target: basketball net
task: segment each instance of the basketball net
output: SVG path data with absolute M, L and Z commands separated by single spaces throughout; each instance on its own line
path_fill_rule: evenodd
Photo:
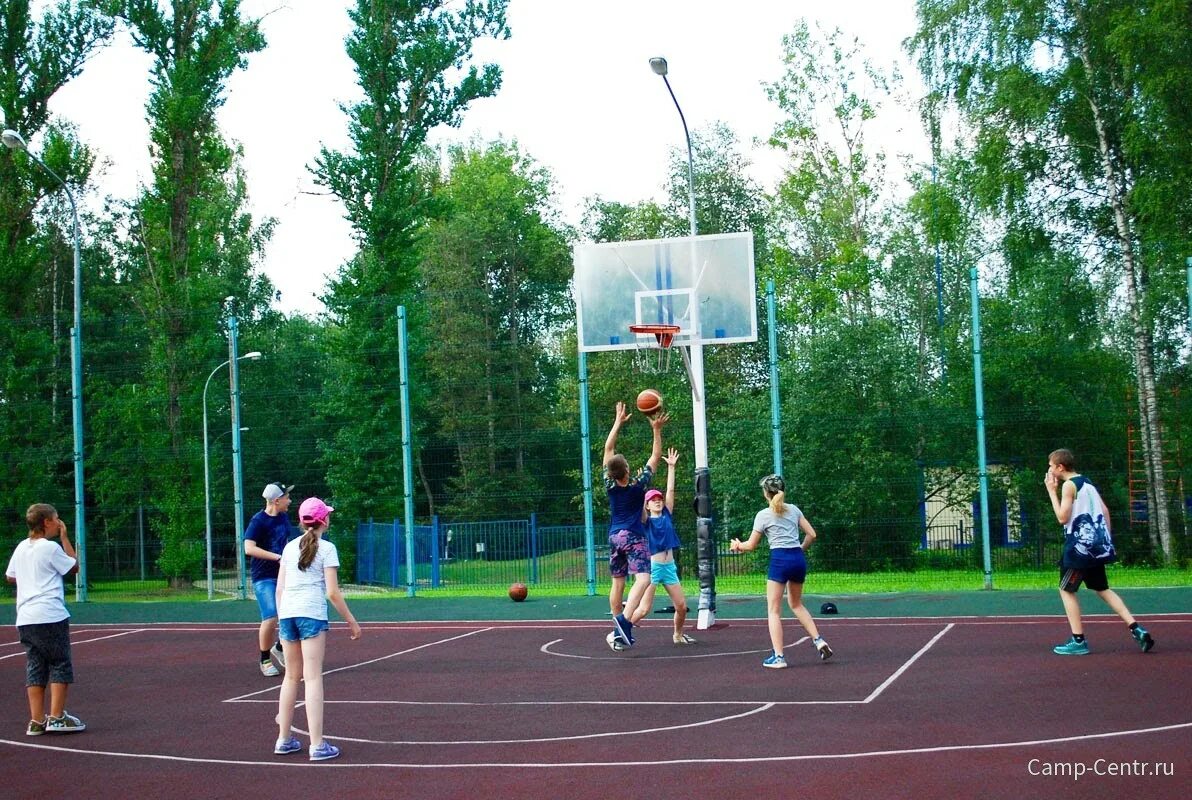
M 675 334 L 680 330 L 679 326 L 659 324 L 635 324 L 628 327 L 634 335 L 636 347 L 634 358 L 635 368 L 640 372 L 654 372 L 661 373 L 669 370 L 671 346 Z M 656 358 L 651 356 L 650 350 L 657 350 Z M 650 343 L 649 335 L 653 335 L 655 341 Z
M 644 373 L 661 373 L 669 371 L 674 336 L 679 333 L 680 327 L 676 325 L 654 324 L 635 324 L 628 327 L 635 336 L 634 367 L 636 371 Z M 680 344 L 678 348 L 693 394 L 699 395 L 693 379 L 687 348 Z M 657 350 L 657 356 L 651 356 L 651 350 Z M 653 343 L 646 335 L 654 335 Z

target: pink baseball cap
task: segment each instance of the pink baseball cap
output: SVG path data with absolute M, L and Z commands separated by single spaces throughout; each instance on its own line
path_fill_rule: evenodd
M 325 524 L 334 508 L 328 505 L 323 501 L 316 497 L 309 497 L 302 502 L 299 508 L 298 515 L 301 522 L 308 524 Z
M 647 503 L 654 499 L 662 499 L 664 496 L 660 490 L 656 489 L 652 489 L 646 492 L 645 498 L 645 502 Z

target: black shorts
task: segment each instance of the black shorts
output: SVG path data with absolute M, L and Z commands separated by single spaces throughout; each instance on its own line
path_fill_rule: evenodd
M 1106 591 L 1109 587 L 1104 564 L 1081 568 L 1067 568 L 1061 567 L 1060 589 L 1072 593 L 1076 593 L 1082 582 L 1089 589 L 1095 591 Z

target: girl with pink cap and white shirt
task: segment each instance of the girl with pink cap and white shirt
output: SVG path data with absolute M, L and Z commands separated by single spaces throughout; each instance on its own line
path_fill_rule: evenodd
M 283 755 L 300 751 L 303 745 L 293 736 L 292 723 L 299 684 L 305 676 L 305 709 L 310 738 L 309 757 L 312 762 L 337 758 L 341 750 L 323 738 L 323 668 L 326 640 L 325 632 L 329 629 L 326 600 L 329 600 L 349 626 L 352 641 L 360 637 L 361 629 L 345 602 L 338 583 L 339 555 L 334 544 L 322 537 L 329 525 L 330 513 L 335 510 L 316 496 L 302 501 L 298 514 L 303 536 L 288 543 L 282 553 L 277 584 L 277 602 L 280 637 L 287 667 L 280 693 L 278 714 L 279 736 L 273 753 Z

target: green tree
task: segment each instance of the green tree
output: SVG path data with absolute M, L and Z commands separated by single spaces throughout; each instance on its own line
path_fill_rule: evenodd
M 417 364 L 422 320 L 414 302 L 420 279 L 414 237 L 430 215 L 431 190 L 438 172 L 427 160 L 424 144 L 428 133 L 438 125 L 458 125 L 464 111 L 473 100 L 494 95 L 500 86 L 501 70 L 492 64 L 479 68 L 470 63 L 474 43 L 483 37 L 506 38 L 506 0 L 470 0 L 458 6 L 439 0 L 359 0 L 349 14 L 355 27 L 345 46 L 355 65 L 363 100 L 344 106 L 349 118 L 350 152 L 322 149 L 313 169 L 316 181 L 343 203 L 360 249 L 340 270 L 324 299 L 333 317 L 329 340 L 334 358 L 321 411 L 335 430 L 322 441 L 329 481 L 344 511 L 357 517 L 395 516 L 401 506 L 399 384 L 395 309 L 400 304 L 411 306 L 411 356 Z
M 543 470 L 542 430 L 551 430 L 541 409 L 554 403 L 557 357 L 549 349 L 550 340 L 573 314 L 566 283 L 571 267 L 568 233 L 555 208 L 550 175 L 512 144 L 497 142 L 482 148 L 457 148 L 452 151 L 450 171 L 438 193 L 443 215 L 429 225 L 420 245 L 428 308 L 426 351 L 427 377 L 433 384 L 429 409 L 441 436 L 451 442 L 456 455 L 454 475 L 448 480 L 445 513 L 474 517 L 490 514 L 508 497 L 542 498 L 553 477 Z M 529 504 L 524 511 L 545 510 Z
M 122 418 L 141 416 L 162 421 L 147 431 L 142 447 L 161 456 L 147 495 L 160 512 L 163 550 L 158 564 L 170 579 L 194 577 L 201 565 L 201 394 L 208 371 L 227 357 L 221 330 L 223 297 L 239 298 L 234 312 L 252 324 L 273 293 L 266 280 L 254 276 L 253 265 L 271 231 L 271 220 L 257 226 L 247 211 L 247 191 L 237 149 L 221 138 L 215 115 L 224 102 L 228 78 L 265 44 L 256 21 L 243 19 L 237 0 L 174 0 L 164 5 L 154 0 L 108 0 L 107 11 L 126 23 L 134 42 L 153 58 L 148 110 L 153 174 L 150 184 L 127 207 L 119 222 L 124 232 L 119 251 L 119 268 L 128 303 L 144 321 L 147 339 L 144 354 L 144 391 L 137 399 L 138 408 L 119 413 Z
M 1179 264 L 1174 251 L 1188 251 L 1188 238 L 1186 190 L 1188 143 L 1175 126 L 1187 119 L 1186 103 L 1175 99 L 1173 87 L 1192 85 L 1192 66 L 1187 57 L 1192 36 L 1186 3 L 1169 0 L 1035 0 L 1031 2 L 919 0 L 919 31 L 910 44 L 939 102 L 957 107 L 973 134 L 978 175 L 973 189 L 988 206 L 1013 212 L 1029 206 L 1039 218 L 1054 219 L 1059 232 L 1082 237 L 1108 271 L 1121 277 L 1115 284 L 1124 298 L 1148 488 L 1147 500 L 1154 550 L 1168 560 L 1173 556 L 1160 419 L 1156 342 L 1169 336 L 1178 315 L 1160 312 L 1172 308 Z
M 882 150 L 870 146 L 868 137 L 884 105 L 891 100 L 891 80 L 862 54 L 861 46 L 838 31 L 815 32 L 802 22 L 783 39 L 784 72 L 766 91 L 783 115 L 769 142 L 788 159 L 774 199 L 775 235 L 769 272 L 776 280 L 779 308 L 780 374 L 788 483 L 826 533 L 820 558 L 838 568 L 869 569 L 894 563 L 904 568 L 922 533 L 914 512 L 920 499 L 915 475 L 923 430 L 907 422 L 931 390 L 931 383 L 919 380 L 919 345 L 901 326 L 900 303 L 906 293 L 896 288 L 891 243 L 896 218 Z
M 865 136 L 889 91 L 888 81 L 874 65 L 861 57 L 859 42 L 847 42 L 838 30 L 815 37 L 805 23 L 799 23 L 793 32 L 783 37 L 784 73 L 766 92 L 784 116 L 769 142 L 790 160 L 777 193 L 776 220 L 783 240 L 774 262 L 790 274 L 785 284 L 790 304 L 801 315 L 800 324 L 813 331 L 819 315 L 844 313 L 853 323 L 874 313 L 874 290 L 880 276 L 887 220 L 884 153 L 868 149 Z
M 0 147 L 0 316 L 6 323 L 0 326 L 0 446 L 4 447 L 6 468 L 0 473 L 0 522 L 8 529 L 21 528 L 25 506 L 36 500 L 55 502 L 70 521 L 64 498 L 69 496 L 71 433 L 68 321 L 71 313 L 73 216 L 60 184 L 25 154 Z M 85 2 L 57 2 L 35 19 L 28 0 L 10 0 L 0 14 L 0 118 L 34 144 L 44 162 L 69 185 L 80 203 L 85 195 L 95 159 L 67 122 L 51 120 L 47 105 L 56 92 L 80 73 L 87 59 L 109 40 L 113 25 Z M 91 258 L 83 261 L 90 277 Z

